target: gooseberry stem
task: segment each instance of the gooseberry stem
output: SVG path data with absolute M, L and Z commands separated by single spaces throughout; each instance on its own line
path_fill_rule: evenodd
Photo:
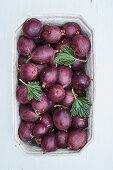
M 61 107 L 65 109 L 68 109 L 68 107 L 61 105 L 56 105 L 53 107 Z
M 84 60 L 83 60 L 76 58 L 76 60 L 83 62 L 87 62 L 88 59 Z
M 73 89 L 72 87 L 72 92 L 74 96 L 75 99 L 77 99 L 77 98 Z
M 26 86 L 28 85 L 22 80 L 20 79 L 18 80 L 21 82 Z
M 25 62 L 28 63 L 29 59 L 30 61 L 32 57 L 30 56 L 28 56 L 28 60 Z

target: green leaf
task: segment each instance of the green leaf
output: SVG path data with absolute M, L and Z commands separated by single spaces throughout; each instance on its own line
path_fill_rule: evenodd
M 66 66 L 70 65 L 76 61 L 74 60 L 78 60 L 82 62 L 87 62 L 87 60 L 82 60 L 78 59 L 76 55 L 74 50 L 71 48 L 67 46 L 63 45 L 61 47 L 61 51 L 63 52 L 57 53 L 56 52 L 56 57 L 54 61 L 58 64 L 62 65 L 66 65 Z
M 41 92 L 42 94 L 41 85 L 40 87 L 39 82 L 32 82 L 27 85 L 28 91 L 28 100 L 32 100 L 34 98 L 39 101 L 41 101 Z
M 61 49 L 62 51 L 63 52 L 68 54 L 74 57 L 75 59 L 76 57 L 75 53 L 73 49 L 67 46 L 62 45 Z
M 76 110 L 76 99 L 75 99 L 72 105 L 71 112 L 72 117 L 73 116 L 77 116 L 78 114 L 78 112 Z
M 72 56 L 66 53 L 57 53 L 55 58 L 55 62 L 58 64 L 67 66 L 71 64 L 75 61 L 75 58 Z
M 56 53 L 55 62 L 58 64 L 67 66 L 72 64 L 76 59 L 77 58 L 73 49 L 67 46 L 62 45 L 61 50 L 63 51 L 59 53 Z
M 78 97 L 77 99 L 76 97 L 72 105 L 71 111 L 71 115 L 74 116 L 78 115 L 78 114 L 82 117 L 88 117 L 89 115 L 89 111 L 91 104 L 91 102 L 87 99 L 83 97 Z

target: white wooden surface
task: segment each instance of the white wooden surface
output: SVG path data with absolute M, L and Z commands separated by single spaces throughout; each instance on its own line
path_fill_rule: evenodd
M 0 88 L 0 136 L 1 134 L 0 143 L 0 170 L 31 170 L 35 169 L 42 170 L 71 170 L 75 169 L 80 170 L 113 170 L 113 103 L 113 53 L 113 13 L 113 0 L 74 0 L 31 0 L 0 0 L 0 55 L 0 71 L 1 75 Z M 60 13 L 81 14 L 95 30 L 95 40 L 96 62 L 96 98 L 95 103 L 94 126 L 94 139 L 87 149 L 81 154 L 77 156 L 69 157 L 50 157 L 46 158 L 40 157 L 33 157 L 24 155 L 17 145 L 15 143 L 12 137 L 12 123 L 11 100 L 11 70 L 12 40 L 12 36 L 15 29 L 20 23 L 23 17 L 30 14 L 34 15 L 41 14 L 46 14 L 48 13 Z

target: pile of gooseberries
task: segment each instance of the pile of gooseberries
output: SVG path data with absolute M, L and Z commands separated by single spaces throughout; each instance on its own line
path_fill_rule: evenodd
M 72 89 L 73 88 L 75 92 L 78 97 L 86 97 L 86 90 L 90 84 L 90 77 L 86 74 L 85 69 L 86 62 L 82 62 L 82 60 L 85 60 L 87 56 L 90 51 L 91 45 L 89 38 L 83 32 L 78 24 L 73 22 L 65 23 L 62 27 L 54 25 L 45 25 L 37 19 L 32 18 L 27 20 L 23 24 L 22 29 L 22 33 L 19 38 L 17 44 L 17 49 L 19 54 L 18 63 L 18 78 L 26 83 L 39 81 L 42 90 L 41 97 L 41 101 L 39 101 L 34 98 L 31 100 L 28 99 L 28 90 L 26 85 L 20 82 L 19 82 L 16 93 L 17 101 L 20 103 L 19 108 L 19 114 L 21 121 L 18 132 L 19 138 L 24 142 L 29 142 L 31 143 L 35 141 L 38 147 L 42 147 L 43 152 L 50 152 L 60 148 L 65 148 L 75 150 L 79 150 L 83 148 L 87 142 L 88 136 L 87 130 L 88 124 L 88 118 L 82 117 L 80 115 L 72 116 L 70 110 L 74 100 Z M 62 51 L 62 44 L 73 49 L 78 59 L 72 65 L 68 66 L 59 64 L 54 61 L 56 53 Z

